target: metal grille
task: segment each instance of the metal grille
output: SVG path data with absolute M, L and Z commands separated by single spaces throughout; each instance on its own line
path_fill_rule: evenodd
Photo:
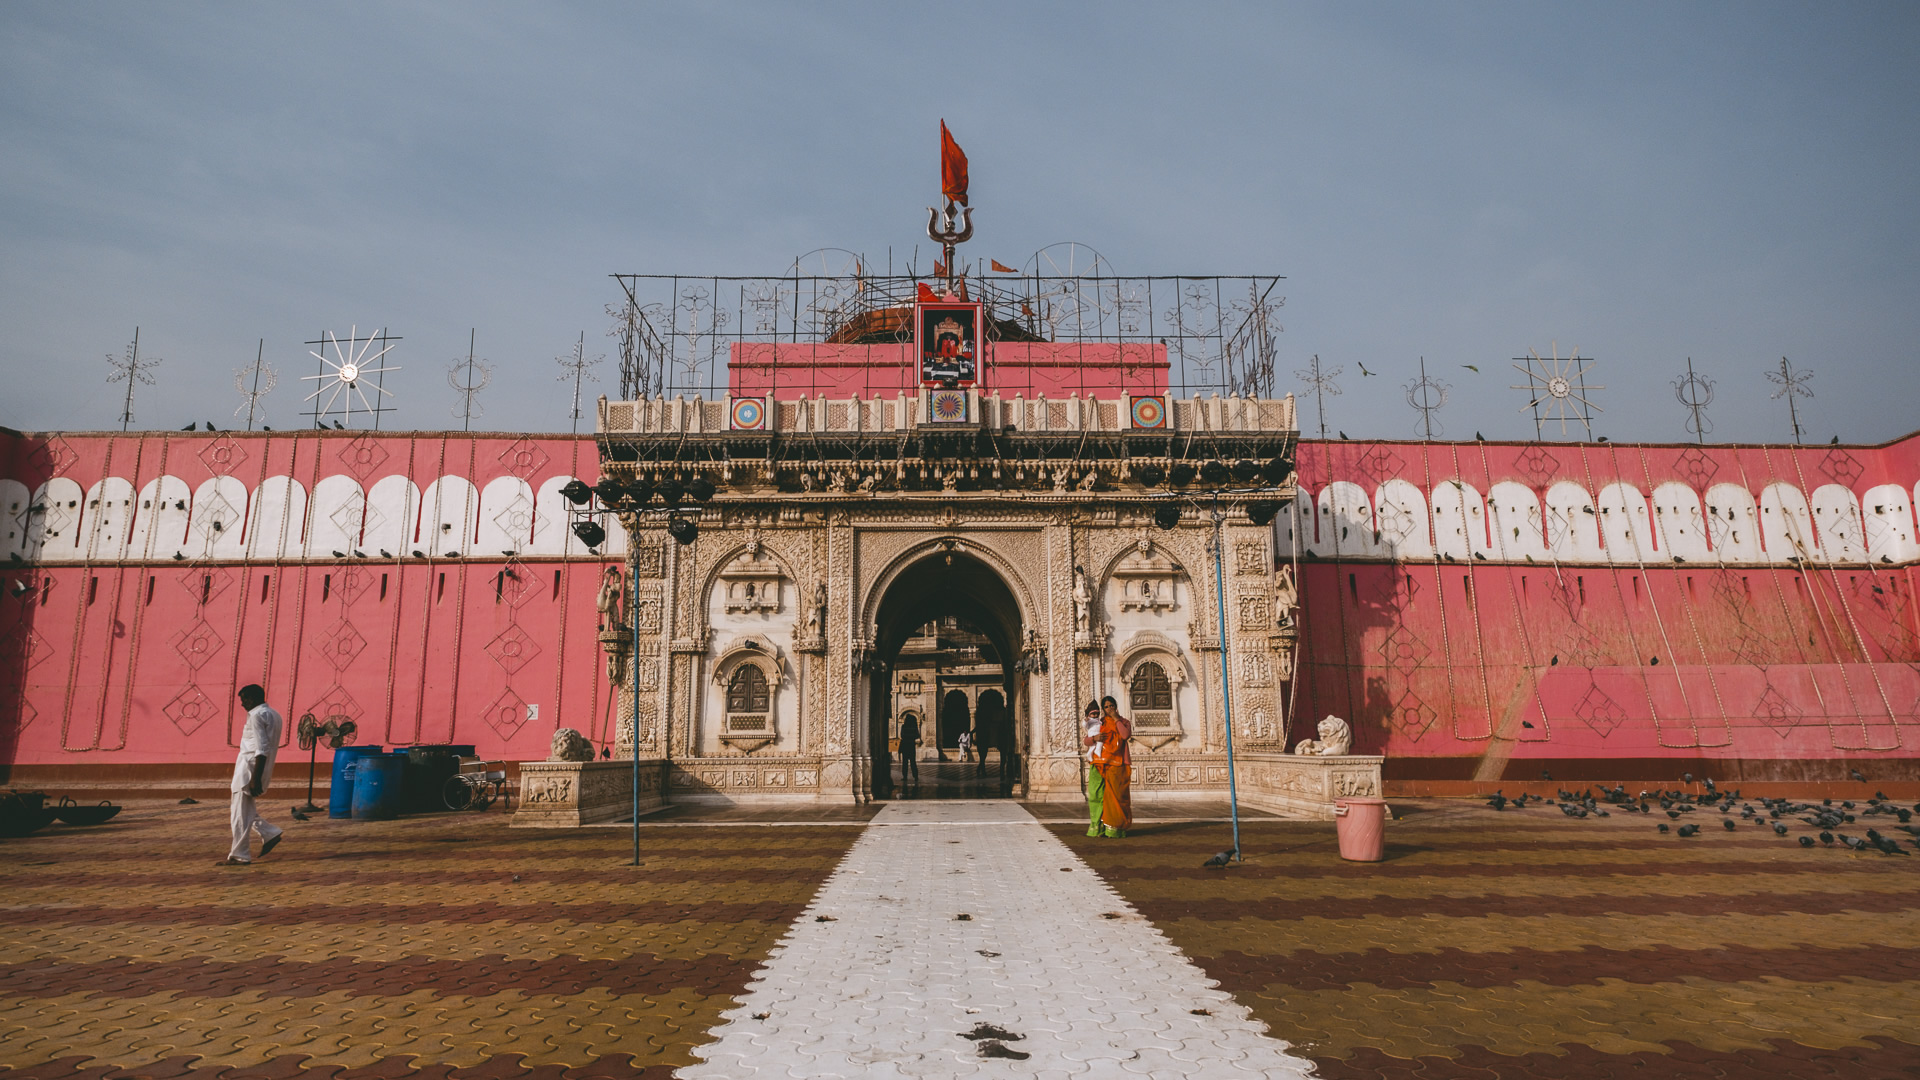
M 920 284 L 941 285 L 940 279 L 911 276 L 823 276 L 743 277 L 616 274 L 624 300 L 608 308 L 621 352 L 621 393 L 625 399 L 680 394 L 724 398 L 733 346 L 746 343 L 811 344 L 884 341 L 892 330 L 904 335 Z M 984 303 L 992 325 L 988 335 L 1003 341 L 1164 346 L 1167 350 L 1169 391 L 1176 396 L 1210 393 L 1271 397 L 1283 297 L 1275 294 L 1279 276 L 1045 276 L 1030 274 L 966 278 L 969 296 Z M 818 392 L 819 387 L 798 381 L 775 392 Z

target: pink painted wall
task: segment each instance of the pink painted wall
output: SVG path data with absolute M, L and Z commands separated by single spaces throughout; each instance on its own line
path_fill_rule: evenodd
M 803 393 L 813 397 L 891 396 L 919 388 L 910 344 L 873 345 L 744 343 L 733 345 L 729 365 L 729 387 L 733 395 L 795 397 Z M 1165 393 L 1168 385 L 1168 348 L 1159 344 L 989 342 L 979 388 L 984 392 L 1065 397 L 1071 394 L 1117 397 L 1122 391 L 1135 394 Z
M 1665 776 L 1684 761 L 1711 760 L 1774 775 L 1845 760 L 1920 764 L 1920 609 L 1914 605 L 1920 436 L 1872 448 L 1306 442 L 1300 447 L 1301 513 L 1276 522 L 1279 551 L 1301 550 L 1304 635 L 1295 737 L 1328 711 L 1352 719 L 1362 749 L 1386 752 L 1399 776 L 1468 777 L 1494 761 L 1496 775 L 1590 767 Z M 219 762 L 230 758 L 239 716 L 234 689 L 259 680 L 288 717 L 339 712 L 361 722 L 363 743 L 474 742 L 488 757 L 538 758 L 558 725 L 607 738 L 608 701 L 592 599 L 617 550 L 595 558 L 571 539 L 553 487 L 599 473 L 591 437 L 308 433 L 0 436 L 0 764 Z M 332 558 L 334 494 L 390 491 L 395 477 L 462 496 L 349 524 L 371 559 Z M 123 504 L 160 476 L 175 478 L 185 510 L 133 506 L 132 537 L 154 524 L 166 534 L 129 558 L 128 534 L 102 478 L 124 478 Z M 308 501 L 283 532 L 268 503 L 277 478 L 290 478 Z M 74 504 L 35 526 L 24 504 L 63 485 Z M 1809 503 L 1800 525 L 1783 526 L 1797 497 Z M 376 546 L 405 540 L 388 560 Z
M 502 498 L 456 508 L 463 558 L 303 558 L 297 542 L 314 521 L 294 524 L 292 558 L 59 561 L 23 566 L 0 556 L 0 581 L 30 585 L 27 593 L 0 592 L 0 762 L 26 764 L 212 762 L 230 759 L 243 713 L 233 698 L 239 685 L 259 681 L 292 725 L 304 711 L 351 716 L 360 724 L 359 743 L 475 743 L 488 757 L 542 758 L 555 727 L 572 726 L 605 740 L 609 702 L 596 634 L 595 593 L 608 562 L 565 542 L 566 523 L 551 507 Z M 281 435 L 65 435 L 1 440 L 0 474 L 31 493 L 51 478 L 70 478 L 85 492 L 103 476 L 126 477 L 136 492 L 161 473 L 178 477 L 193 489 L 222 475 L 240 480 L 251 504 L 269 477 L 292 476 L 310 496 L 327 476 L 349 476 L 369 490 L 385 476 L 411 476 L 422 490 L 437 476 L 463 477 L 479 491 L 500 477 L 517 478 L 536 490 L 552 477 L 599 475 L 592 439 L 305 432 Z M 403 526 L 411 545 L 430 543 L 436 507 L 428 503 Z M 511 558 L 477 545 L 525 534 L 524 554 Z M 0 496 L 1 533 L 19 524 Z M 243 505 L 244 529 L 257 525 Z

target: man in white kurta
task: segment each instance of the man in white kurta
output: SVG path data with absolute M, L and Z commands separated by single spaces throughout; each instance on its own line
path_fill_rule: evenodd
M 270 782 L 284 723 L 282 715 L 265 704 L 265 692 L 259 685 L 250 684 L 239 691 L 241 704 L 248 709 L 231 784 L 231 809 L 230 816 L 232 843 L 229 855 L 220 865 L 242 866 L 251 864 L 251 839 L 253 832 L 258 831 L 263 841 L 260 854 L 264 856 L 273 850 L 283 836 L 283 830 L 267 821 L 259 814 L 255 801 Z

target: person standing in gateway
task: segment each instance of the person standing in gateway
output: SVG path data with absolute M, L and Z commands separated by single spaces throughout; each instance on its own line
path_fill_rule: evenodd
M 918 719 L 914 714 L 908 713 L 903 719 L 899 734 L 899 752 L 901 763 L 902 785 L 907 784 L 911 775 L 911 783 L 915 785 L 919 784 L 919 774 L 917 764 L 918 745 L 921 738 Z
M 270 782 L 284 725 L 282 715 L 265 704 L 265 690 L 255 683 L 240 689 L 238 696 L 242 706 L 248 710 L 231 783 L 231 807 L 230 816 L 232 843 L 228 857 L 216 865 L 229 866 L 251 865 L 251 835 L 258 830 L 263 840 L 260 853 L 263 858 L 282 840 L 283 830 L 267 821 L 259 813 L 255 801 Z

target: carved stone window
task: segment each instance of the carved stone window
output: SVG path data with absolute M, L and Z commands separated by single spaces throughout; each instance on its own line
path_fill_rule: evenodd
M 1133 683 L 1131 687 L 1131 703 L 1136 721 L 1144 726 L 1163 726 L 1173 714 L 1173 684 L 1167 681 L 1167 673 L 1155 661 L 1147 661 L 1133 670 Z
M 718 586 L 724 598 L 724 610 L 730 614 L 772 614 L 782 610 L 782 584 L 786 576 L 778 563 L 758 550 L 749 550 L 730 562 L 720 573 Z
M 786 675 L 786 667 L 776 647 L 757 634 L 736 639 L 716 657 L 713 679 L 721 689 L 721 718 L 719 734 L 722 742 L 750 753 L 778 739 L 777 720 L 778 691 Z
M 750 664 L 743 664 L 736 668 L 728 686 L 727 695 L 727 709 L 731 721 L 734 714 L 767 714 L 770 706 L 770 693 L 765 675 L 758 667 Z
M 1177 607 L 1176 583 L 1183 570 L 1170 559 L 1154 550 L 1150 540 L 1142 540 L 1131 555 L 1119 563 L 1112 572 L 1112 579 L 1117 587 L 1120 611 L 1172 611 Z
M 1154 750 L 1184 736 L 1179 710 L 1179 691 L 1188 676 L 1179 644 L 1157 632 L 1145 631 L 1131 635 L 1117 656 L 1120 680 L 1126 688 L 1135 738 Z

